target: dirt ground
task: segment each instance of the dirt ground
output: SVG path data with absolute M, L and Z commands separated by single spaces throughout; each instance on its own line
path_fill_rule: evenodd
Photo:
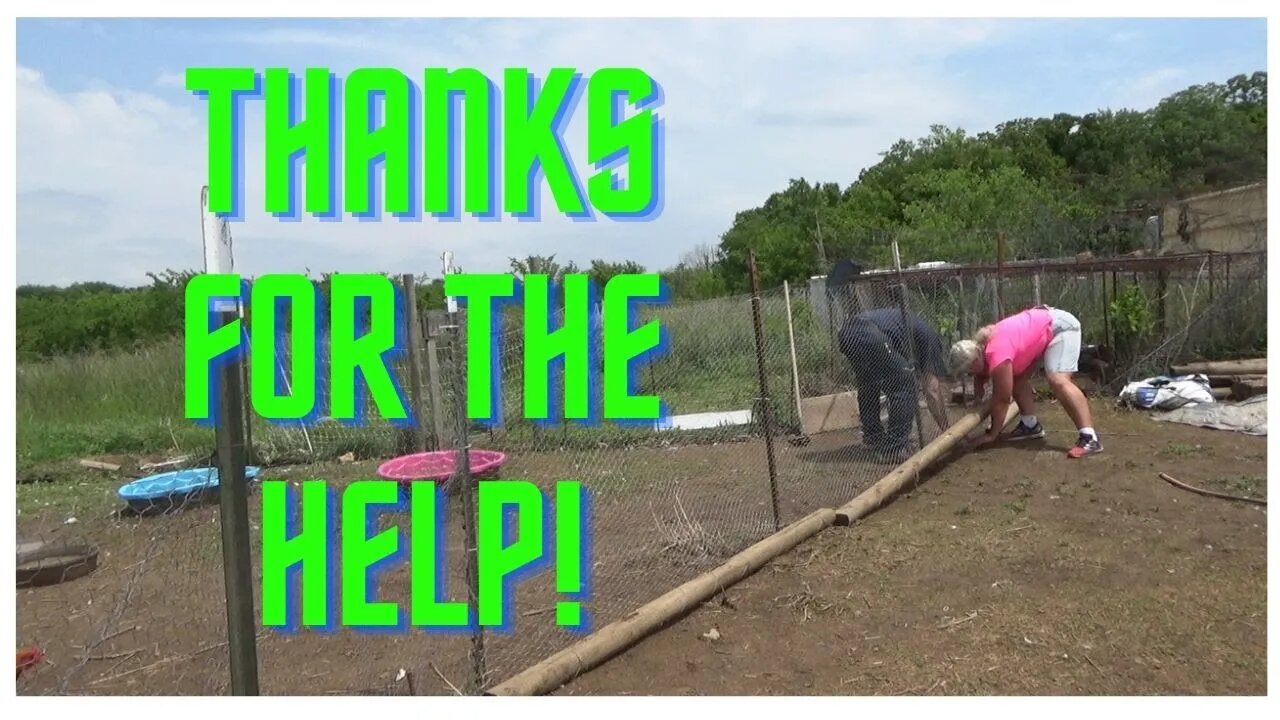
M 1105 437 L 1105 454 L 1072 462 L 1062 456 L 1074 437 L 1064 413 L 1055 408 L 1046 413 L 1047 441 L 995 448 L 961 457 L 910 493 L 852 527 L 826 530 L 670 627 L 561 689 L 561 694 L 833 695 L 837 694 L 1116 695 L 1266 695 L 1266 510 L 1259 506 L 1198 496 L 1157 479 L 1160 470 L 1191 484 L 1235 494 L 1265 496 L 1265 439 L 1151 421 L 1139 413 L 1101 412 L 1096 424 Z
M 1061 457 L 1072 434 L 1053 433 L 1046 442 L 965 455 L 912 492 L 855 527 L 826 531 L 671 627 L 561 690 L 570 694 L 1265 693 L 1265 510 L 1175 490 L 1154 476 L 1163 469 L 1186 481 L 1244 494 L 1265 494 L 1265 442 L 1258 438 L 1153 422 L 1141 415 L 1103 411 L 1099 419 L 1108 453 L 1079 463 Z M 119 518 L 112 497 L 122 478 L 90 472 L 68 483 L 19 490 L 19 537 L 90 541 L 101 549 L 99 570 L 74 582 L 17 591 L 17 640 L 42 646 L 48 660 L 17 683 L 21 694 L 205 694 L 225 692 L 228 672 L 217 510 L 209 506 L 162 518 Z M 536 454 L 511 458 L 502 475 L 544 483 L 579 478 L 593 490 L 595 593 L 588 606 L 598 628 L 773 531 L 774 519 L 762 441 L 712 445 Z M 366 635 L 347 630 L 328 635 L 303 630 L 292 637 L 262 631 L 258 647 L 263 691 L 270 694 L 449 693 L 468 676 L 468 638 L 461 635 Z M 853 433 L 830 433 L 804 446 L 776 445 L 778 521 L 789 522 L 816 508 L 841 504 L 888 470 L 886 465 L 849 454 Z M 553 625 L 550 576 L 521 586 L 515 636 L 486 638 L 489 680 L 501 680 L 575 639 Z M 337 484 L 372 475 L 377 462 L 270 470 L 265 476 L 294 480 L 317 477 Z M 407 601 L 408 569 L 389 569 L 379 587 L 379 599 Z M 460 597 L 456 521 L 451 527 L 450 599 Z M 1065 416 L 1054 408 L 1044 412 L 1049 428 L 1068 427 Z M 714 626 L 721 639 L 702 638 Z M 250 518 L 261 511 L 254 494 Z

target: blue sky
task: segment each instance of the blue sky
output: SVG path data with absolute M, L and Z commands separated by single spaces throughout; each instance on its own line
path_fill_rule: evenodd
M 897 138 L 922 136 L 935 122 L 979 132 L 1010 118 L 1125 107 L 1144 108 L 1182 87 L 1267 68 L 1265 20 L 415 20 L 401 21 L 305 20 L 20 20 L 18 24 L 18 279 L 19 283 L 146 282 L 145 272 L 201 266 L 198 195 L 205 174 L 205 105 L 182 88 L 187 66 L 328 67 L 340 74 L 362 66 L 396 66 L 416 78 L 424 67 L 478 67 L 500 83 L 502 67 L 572 66 L 587 74 L 596 67 L 623 65 L 642 67 L 662 85 L 666 103 L 657 111 L 666 120 L 666 197 L 663 215 L 649 223 L 577 223 L 552 215 L 550 196 L 543 194 L 544 222 L 403 222 L 281 223 L 261 213 L 261 103 L 249 105 L 246 136 L 247 218 L 232 227 L 239 272 L 354 271 L 439 272 L 439 254 L 448 248 L 468 271 L 505 271 L 507 256 L 556 253 L 559 260 L 634 259 L 651 268 L 667 267 L 696 244 L 716 244 L 737 211 L 757 205 L 795 176 L 848 184 Z M 566 144 L 585 178 L 585 137 L 582 105 L 566 131 Z

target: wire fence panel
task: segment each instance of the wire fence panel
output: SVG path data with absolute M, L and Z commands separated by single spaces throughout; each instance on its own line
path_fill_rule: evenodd
M 91 488 L 79 488 L 78 500 L 66 517 L 34 516 L 30 522 L 18 511 L 18 559 L 17 622 L 19 647 L 35 646 L 44 659 L 18 676 L 18 691 L 23 694 L 123 694 L 206 695 L 228 693 L 227 614 L 222 591 L 223 573 L 217 505 L 208 494 L 189 498 L 176 507 L 139 504 L 143 514 L 119 504 L 114 491 L 94 482 Z
M 1001 266 L 940 267 L 861 275 L 854 287 L 829 292 L 821 279 L 793 288 L 640 309 L 638 322 L 659 319 L 669 332 L 670 350 L 636 373 L 634 392 L 661 396 L 672 414 L 665 423 L 537 423 L 523 416 L 524 365 L 524 325 L 518 309 L 505 312 L 500 331 L 503 423 L 492 427 L 469 423 L 463 445 L 506 454 L 498 477 L 531 481 L 548 492 L 561 480 L 580 480 L 591 495 L 591 596 L 584 601 L 595 629 L 616 620 L 816 508 L 837 506 L 856 496 L 963 413 L 948 378 L 938 376 L 937 353 L 1003 316 L 1039 303 L 1059 307 L 1080 318 L 1089 356 L 1080 369 L 1110 389 L 1192 359 L 1246 357 L 1266 350 L 1266 256 L 1255 252 L 1101 259 L 1010 260 Z M 208 503 L 152 518 L 121 513 L 113 491 L 94 486 L 68 518 L 19 509 L 19 540 L 93 544 L 100 552 L 94 572 L 71 582 L 18 591 L 19 642 L 40 645 L 57 664 L 18 680 L 21 693 L 225 693 L 229 678 L 218 511 Z M 261 684 L 264 694 L 453 694 L 485 689 L 574 642 L 579 636 L 556 625 L 554 568 L 519 584 L 512 633 L 484 630 L 482 667 L 476 666 L 470 634 L 315 632 L 281 633 L 257 628 Z M 415 379 L 404 356 L 391 369 L 407 396 L 417 397 L 416 429 L 393 426 L 365 402 L 362 422 L 269 423 L 255 416 L 250 429 L 261 477 L 296 482 L 319 478 L 338 490 L 356 480 L 375 478 L 380 462 L 428 447 L 457 455 L 456 418 L 467 397 L 464 381 L 453 372 L 466 341 L 439 313 L 427 313 Z M 184 440 L 180 351 L 156 350 L 120 364 L 119 379 L 148 383 L 150 407 L 117 407 L 120 417 L 148 417 L 148 433 L 171 423 L 173 455 L 186 454 L 190 465 L 207 464 L 208 433 Z M 468 598 L 461 499 L 455 491 L 447 508 L 445 600 Z M 36 389 L 85 371 L 69 360 L 19 372 L 19 413 L 57 416 L 56 399 L 33 396 Z M 410 606 L 412 580 L 407 562 L 380 575 L 378 599 Z M 255 581 L 260 581 L 261 493 L 249 497 Z M 378 528 L 400 527 L 406 544 L 413 530 L 407 508 L 381 515 Z M 330 380 L 321 370 L 320 412 L 330 413 Z M 87 379 L 84 396 L 112 397 L 112 388 Z M 47 423 L 21 433 L 74 431 Z M 287 348 L 277 360 L 289 368 Z M 564 392 L 559 378 L 550 393 Z
M 557 480 L 580 480 L 590 494 L 591 574 L 592 594 L 587 604 L 594 629 L 625 617 L 642 604 L 713 567 L 773 531 L 764 448 L 749 419 L 755 395 L 749 299 L 738 297 L 685 306 L 678 305 L 640 312 L 639 323 L 658 315 L 671 331 L 670 352 L 639 372 L 637 392 L 660 395 L 670 406 L 673 416 L 669 428 L 653 423 L 627 426 L 605 421 L 595 428 L 562 422 L 541 424 L 525 419 L 521 400 L 524 373 L 537 371 L 523 366 L 520 330 L 504 336 L 502 364 L 504 425 L 474 433 L 473 445 L 507 452 L 502 476 L 534 482 L 549 492 Z M 550 571 L 523 584 L 517 593 L 515 626 L 509 635 L 486 634 L 486 686 L 496 683 L 575 641 L 579 637 L 555 624 L 554 576 Z M 551 392 L 564 392 L 558 382 Z

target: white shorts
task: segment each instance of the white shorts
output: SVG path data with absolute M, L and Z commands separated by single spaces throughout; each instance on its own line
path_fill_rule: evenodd
M 1052 319 L 1052 337 L 1043 355 L 1043 368 L 1046 373 L 1073 373 L 1077 371 L 1081 348 L 1081 327 L 1079 321 L 1071 313 L 1055 308 L 1047 307 Z

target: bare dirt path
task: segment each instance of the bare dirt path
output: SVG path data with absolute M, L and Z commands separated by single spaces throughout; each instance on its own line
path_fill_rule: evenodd
M 965 455 L 914 491 L 853 527 L 824 532 L 672 626 L 560 690 L 565 694 L 1266 694 L 1266 508 L 1193 495 L 1156 478 L 1162 470 L 1196 486 L 1265 497 L 1265 439 L 1155 422 L 1141 414 L 1099 409 L 1098 426 L 1105 434 L 1106 454 L 1070 462 L 1062 454 L 1075 437 L 1064 414 L 1054 407 L 1045 411 L 1048 440 Z M 719 640 L 703 637 L 715 627 Z

